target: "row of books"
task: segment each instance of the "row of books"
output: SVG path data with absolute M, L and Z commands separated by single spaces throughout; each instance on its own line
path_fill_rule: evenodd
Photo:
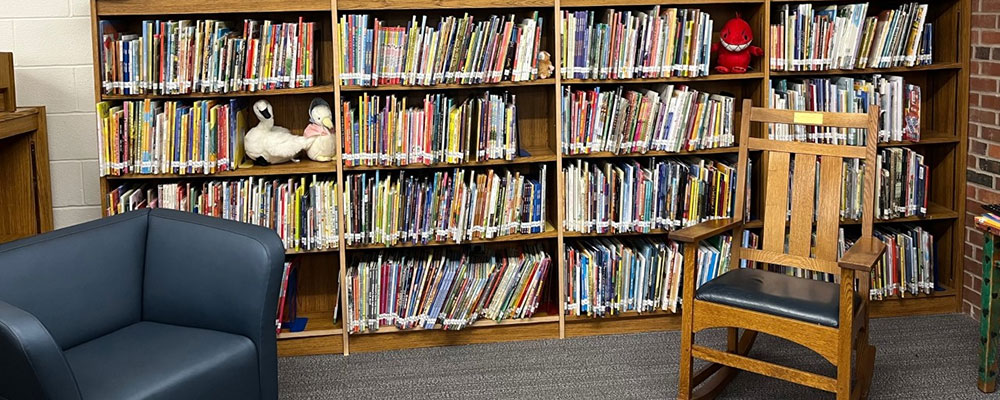
M 564 168 L 565 180 L 565 229 L 570 232 L 593 233 L 617 233 L 638 232 L 647 233 L 657 229 L 667 230 L 695 224 L 706 220 L 732 217 L 738 170 L 731 161 L 718 161 L 694 158 L 651 159 L 646 167 L 635 161 L 591 163 L 580 159 Z
M 564 88 L 562 99 L 562 154 L 573 155 L 609 152 L 617 154 L 644 153 L 651 151 L 681 152 L 733 146 L 736 131 L 733 124 L 735 98 L 731 96 L 701 92 L 682 85 L 662 85 L 653 89 L 628 90 L 622 87 L 609 91 L 597 87 L 587 90 L 576 90 L 570 87 Z
M 346 242 L 350 245 L 364 245 L 379 244 L 387 246 L 409 243 L 418 244 L 446 241 L 461 242 L 476 239 L 488 239 L 517 234 L 541 233 L 545 230 L 547 201 L 546 197 L 547 165 L 541 165 L 535 177 L 511 170 L 481 170 L 457 168 L 451 171 L 441 171 L 430 174 L 384 173 L 378 172 L 348 175 L 345 179 Z
M 567 243 L 565 247 L 566 292 L 565 312 L 571 315 L 598 317 L 611 316 L 629 312 L 645 313 L 660 311 L 677 312 L 681 297 L 681 273 L 683 266 L 683 254 L 681 245 L 672 241 L 649 238 L 636 238 L 632 240 L 620 240 L 613 237 Z
M 162 208 L 179 210 L 258 225 L 276 230 L 287 250 L 298 251 L 337 249 L 339 243 L 336 181 L 313 176 L 285 179 L 254 177 L 232 180 L 214 180 L 194 183 L 124 184 L 113 189 L 107 194 L 108 216 L 143 208 Z
M 341 79 L 343 84 L 364 86 L 397 85 L 475 84 L 505 81 L 525 81 L 538 79 L 538 56 L 544 19 L 535 11 L 528 17 L 520 20 L 513 14 L 506 16 L 492 16 L 484 20 L 476 20 L 468 14 L 461 17 L 443 16 L 437 24 L 429 23 L 426 15 L 419 17 L 415 16 L 404 26 L 386 26 L 384 21 L 366 14 L 343 15 L 340 19 Z
M 770 69 L 778 71 L 816 71 L 834 69 L 910 67 L 932 63 L 933 43 L 933 24 L 925 23 L 928 11 L 928 4 L 908 3 L 894 9 L 884 10 L 876 16 L 867 17 L 869 4 L 867 3 L 816 6 L 808 3 L 782 6 L 776 24 L 770 25 Z
M 540 247 L 530 245 L 523 248 L 483 249 L 467 253 L 443 251 L 368 254 L 358 257 L 347 270 L 347 332 L 352 333 L 374 332 L 384 327 L 458 330 L 470 325 L 481 319 L 499 322 L 504 320 L 531 318 L 546 294 L 546 282 L 552 260 Z
M 110 21 L 100 21 L 101 42 L 99 50 L 102 86 L 105 93 L 122 95 L 153 94 L 223 93 L 313 86 L 315 69 L 314 37 L 315 23 L 299 19 L 297 23 L 283 23 L 270 21 L 244 20 L 242 31 L 232 29 L 227 22 L 215 20 L 183 20 L 177 21 L 143 20 L 140 33 L 118 33 Z
M 879 227 L 873 232 L 874 236 L 885 243 L 887 247 L 880 263 L 872 272 L 870 294 L 872 300 L 880 300 L 889 296 L 905 297 L 909 295 L 930 294 L 935 290 L 936 252 L 936 247 L 933 235 L 919 226 L 903 225 L 896 227 Z
M 100 176 L 132 174 L 207 174 L 237 169 L 243 159 L 243 136 L 246 130 L 246 110 L 234 100 L 227 102 L 218 102 L 214 100 L 195 101 L 189 104 L 175 101 L 162 102 L 147 99 L 142 101 L 125 101 L 118 106 L 104 101 L 96 105 Z
M 924 156 L 908 148 L 888 148 L 879 150 L 876 163 L 876 183 L 875 214 L 877 218 L 886 219 L 917 216 L 922 217 L 927 215 L 930 170 L 924 163 Z
M 590 10 L 570 11 L 564 9 L 561 28 L 562 63 L 560 71 L 564 79 L 616 79 L 653 78 L 677 76 L 686 77 L 709 76 L 713 21 L 709 14 L 696 9 L 661 8 L 657 6 L 647 12 L 639 11 L 606 9 L 600 19 L 597 11 Z
M 921 108 L 922 90 L 919 86 L 905 82 L 903 77 L 876 74 L 868 78 L 854 78 L 850 77 L 770 80 L 769 106 L 773 108 L 807 111 L 866 113 L 872 105 L 879 105 L 878 142 L 903 141 L 919 141 L 921 136 Z M 769 124 L 768 131 L 770 139 L 835 144 L 863 145 L 866 130 L 847 128 L 836 128 L 799 125 Z
M 462 100 L 442 93 L 428 94 L 421 100 L 412 100 L 394 95 L 378 96 L 360 95 L 355 102 L 345 101 L 343 105 L 344 166 L 402 166 L 414 164 L 428 165 L 441 163 L 458 164 L 468 161 L 513 160 L 518 156 L 518 127 L 516 95 L 505 93 L 500 95 L 487 93 Z

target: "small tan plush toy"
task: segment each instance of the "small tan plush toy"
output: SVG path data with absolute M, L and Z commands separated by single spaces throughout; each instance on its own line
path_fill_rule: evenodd
M 541 79 L 545 79 L 551 77 L 555 69 L 552 63 L 550 54 L 545 51 L 540 51 L 537 56 L 538 64 L 537 62 L 538 76 Z

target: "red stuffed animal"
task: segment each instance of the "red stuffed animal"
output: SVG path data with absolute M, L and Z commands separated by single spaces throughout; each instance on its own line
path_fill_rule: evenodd
M 714 69 L 720 73 L 746 73 L 752 56 L 763 56 L 762 48 L 750 45 L 753 39 L 753 33 L 750 25 L 738 15 L 726 23 L 720 33 L 720 43 L 714 43 L 711 50 L 718 53 L 718 64 Z

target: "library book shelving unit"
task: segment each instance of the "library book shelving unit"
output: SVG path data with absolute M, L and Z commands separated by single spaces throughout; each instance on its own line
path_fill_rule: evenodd
M 804 3 L 785 0 L 679 0 L 658 2 L 642 0 L 514 0 L 503 2 L 479 0 L 176 0 L 165 2 L 138 0 L 91 0 L 95 70 L 95 101 L 116 102 L 152 98 L 164 100 L 267 98 L 274 107 L 275 120 L 300 134 L 312 97 L 322 97 L 336 110 L 335 141 L 342 143 L 341 100 L 356 100 L 358 93 L 407 95 L 433 93 L 461 95 L 506 92 L 517 94 L 520 146 L 529 155 L 512 161 L 467 162 L 463 164 L 397 167 L 347 167 L 339 145 L 333 163 L 307 161 L 269 166 L 249 166 L 210 175 L 127 175 L 101 177 L 101 191 L 105 195 L 122 183 L 198 182 L 217 178 L 318 176 L 339 181 L 338 192 L 344 188 L 345 177 L 358 171 L 443 170 L 455 167 L 478 169 L 492 167 L 535 172 L 543 165 L 548 165 L 548 220 L 542 233 L 503 236 L 495 239 L 399 246 L 400 250 L 437 247 L 467 252 L 482 243 L 540 244 L 554 260 L 540 311 L 530 318 L 500 321 L 480 320 L 461 330 L 381 328 L 374 332 L 350 334 L 343 327 L 346 298 L 345 267 L 356 255 L 387 248 L 381 245 L 348 246 L 345 242 L 344 212 L 340 210 L 339 247 L 326 251 L 288 252 L 300 260 L 298 283 L 298 315 L 310 318 L 305 331 L 279 333 L 280 355 L 330 354 L 503 341 L 542 339 L 679 329 L 680 314 L 658 312 L 598 318 L 571 316 L 564 312 L 564 243 L 601 235 L 573 233 L 564 229 L 565 198 L 563 166 L 578 160 L 647 159 L 652 156 L 701 155 L 710 158 L 737 154 L 736 147 L 677 153 L 563 155 L 560 142 L 562 97 L 565 87 L 619 86 L 641 88 L 669 82 L 712 93 L 729 92 L 738 106 L 746 98 L 761 106 L 767 103 L 770 79 L 781 77 L 867 76 L 875 73 L 899 75 L 923 88 L 921 141 L 881 143 L 878 147 L 907 147 L 923 155 L 932 175 L 927 216 L 877 221 L 886 225 L 912 223 L 932 232 L 937 241 L 937 280 L 941 289 L 932 293 L 872 302 L 874 317 L 947 313 L 960 311 L 967 134 L 970 39 L 970 0 L 923 1 L 930 5 L 926 21 L 934 24 L 933 63 L 919 67 L 798 72 L 768 71 L 769 27 L 782 5 Z M 315 23 L 315 85 L 308 87 L 219 94 L 145 95 L 107 95 L 102 88 L 99 22 L 106 21 L 137 29 L 143 19 L 212 19 L 238 23 L 244 19 L 266 19 L 291 23 L 302 17 Z M 337 43 L 340 15 L 366 13 L 390 22 L 404 24 L 414 15 L 427 15 L 430 22 L 441 16 L 471 14 L 478 19 L 492 15 L 524 15 L 536 11 L 545 19 L 539 49 L 550 52 L 556 71 L 548 79 L 490 84 L 417 86 L 384 85 L 368 87 L 342 85 L 340 55 Z M 559 36 L 562 10 L 648 9 L 654 6 L 698 9 L 710 14 L 714 22 L 713 42 L 717 41 L 722 24 L 738 11 L 754 30 L 755 41 L 766 53 L 752 61 L 750 71 L 743 74 L 620 80 L 564 79 L 559 72 L 562 58 Z M 870 1 L 869 15 L 901 5 L 903 1 Z M 842 4 L 847 2 L 832 0 L 810 2 L 819 5 Z M 655 231 L 645 235 L 666 238 L 666 231 Z M 738 108 L 733 119 L 738 133 L 740 119 Z M 109 213 L 107 196 L 103 196 L 105 213 Z M 257 124 L 251 114 L 247 125 Z M 342 314 L 333 322 L 335 309 Z

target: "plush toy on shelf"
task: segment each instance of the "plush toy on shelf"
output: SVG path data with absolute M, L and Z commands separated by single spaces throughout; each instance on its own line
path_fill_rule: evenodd
M 309 119 L 310 123 L 304 130 L 303 136 L 309 138 L 314 138 L 314 140 L 307 150 L 307 156 L 314 161 L 325 162 L 332 161 L 336 151 L 334 138 L 330 131 L 333 127 L 333 116 L 329 103 L 319 97 L 312 100 L 309 111 Z
M 752 57 L 758 57 L 763 55 L 762 48 L 750 45 L 754 37 L 750 25 L 737 13 L 736 17 L 730 20 L 725 24 L 720 32 L 720 43 L 713 43 L 711 51 L 718 53 L 718 65 L 714 68 L 717 72 L 725 74 L 730 73 L 746 73 Z
M 549 53 L 545 51 L 540 51 L 537 56 L 537 61 L 538 79 L 546 79 L 552 76 L 555 68 L 552 63 L 551 57 Z
M 244 141 L 245 154 L 253 160 L 255 164 L 263 165 L 282 163 L 289 161 L 297 162 L 296 156 L 311 145 L 314 139 L 293 134 L 286 128 L 274 125 L 273 108 L 269 102 L 263 99 L 256 102 L 253 106 L 253 110 L 260 121 L 258 125 L 247 132 Z

